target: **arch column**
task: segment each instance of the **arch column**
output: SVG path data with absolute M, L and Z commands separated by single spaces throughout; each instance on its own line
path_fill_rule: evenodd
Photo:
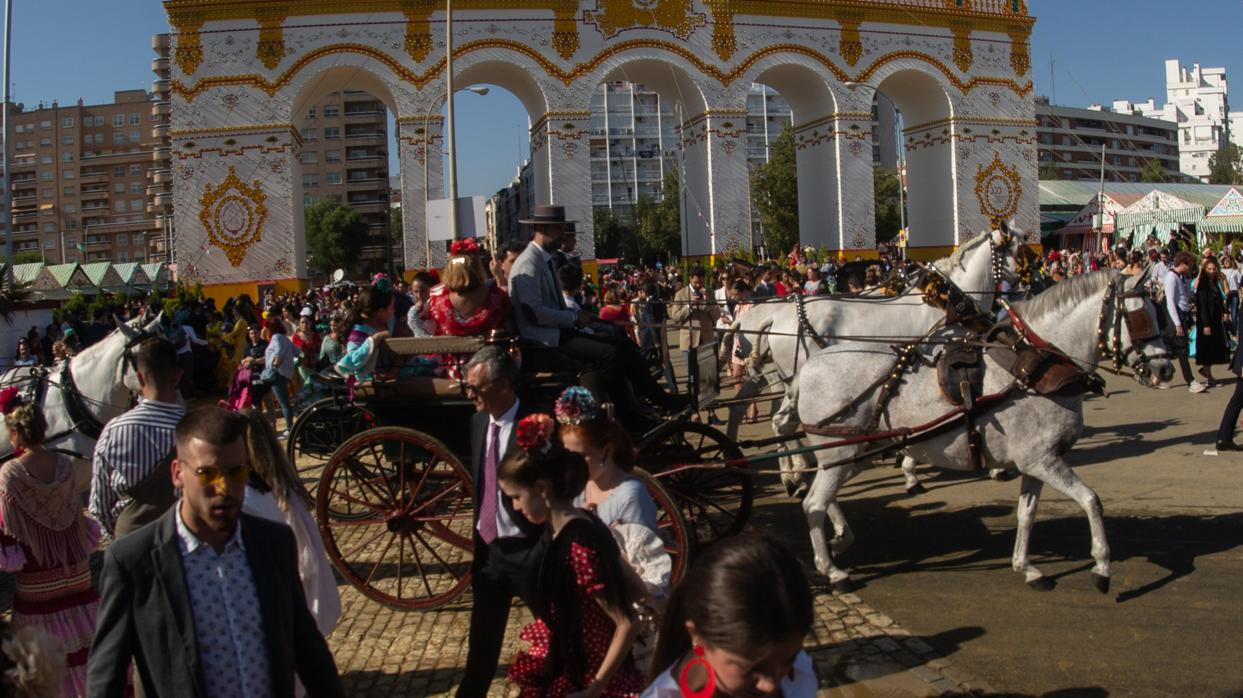
M 836 244 L 831 246 L 850 260 L 857 255 L 876 256 L 874 191 L 872 145 L 871 90 L 859 90 L 861 95 L 844 90 L 839 95 L 840 111 L 834 116 L 834 143 L 838 192 L 838 222 Z
M 285 290 L 303 289 L 307 278 L 307 259 L 301 191 L 301 141 L 291 124 L 277 124 L 261 129 L 245 127 L 180 132 L 170 141 L 175 180 L 201 183 L 199 187 L 182 186 L 173 188 L 175 230 L 173 255 L 179 281 L 236 288 L 235 293 L 253 292 L 255 283 L 272 283 Z
M 841 249 L 841 222 L 839 214 L 839 193 L 837 159 L 836 115 L 831 113 L 796 126 L 795 132 L 799 211 L 799 238 L 801 246 L 821 247 L 832 250 Z
M 403 254 L 405 269 L 441 268 L 446 262 L 444 250 L 433 244 L 430 261 L 425 257 L 427 249 L 426 201 L 443 198 L 443 118 L 439 115 L 434 115 L 424 124 L 425 116 L 399 118 L 397 123 L 398 135 L 398 152 L 402 199 Z
M 701 257 L 747 248 L 750 242 L 750 185 L 746 151 L 746 111 L 714 110 L 690 119 L 679 129 L 680 208 L 683 224 L 682 253 L 688 257 Z
M 532 157 L 537 158 L 535 143 L 540 144 L 537 162 L 547 162 L 547 179 L 543 187 L 536 178 L 537 199 L 540 191 L 546 192 L 540 202 L 565 206 L 567 218 L 576 222 L 578 248 L 583 259 L 595 259 L 595 252 L 590 167 L 589 112 L 555 111 L 543 115 L 532 129 Z

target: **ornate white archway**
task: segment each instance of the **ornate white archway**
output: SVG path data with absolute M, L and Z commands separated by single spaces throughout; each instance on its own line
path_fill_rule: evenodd
M 903 136 L 911 172 L 912 254 L 933 257 L 1005 217 L 1024 230 L 1038 231 L 1034 109 L 1028 42 L 1033 22 L 1023 0 L 831 0 L 813 3 L 772 0 L 527 0 L 518 8 L 502 0 L 454 0 L 454 84 L 495 83 L 513 92 L 529 111 L 537 200 L 565 205 L 579 222 L 585 249 L 592 250 L 588 130 L 590 93 L 600 81 L 618 76 L 642 81 L 682 108 L 681 141 L 688 193 L 700 210 L 687 224 L 686 254 L 714 255 L 749 242 L 750 217 L 745 148 L 746 89 L 753 80 L 772 85 L 792 101 L 798 139 L 803 241 L 852 254 L 868 254 L 874 246 L 871 161 L 871 90 L 846 90 L 846 82 L 864 83 L 890 95 L 902 110 L 908 125 Z M 352 0 L 346 3 L 311 0 L 165 0 L 174 39 L 171 85 L 176 229 L 174 256 L 182 276 L 230 290 L 252 290 L 256 280 L 296 286 L 307 276 L 295 176 L 300 149 L 294 116 L 298 100 L 317 89 L 315 82 L 347 78 L 389 104 L 398 124 L 407 267 L 423 267 L 423 199 L 441 195 L 436 175 L 426 193 L 421 176 L 424 156 L 433 172 L 440 172 L 440 118 L 425 122 L 427 109 L 442 92 L 445 69 L 443 4 L 429 0 Z

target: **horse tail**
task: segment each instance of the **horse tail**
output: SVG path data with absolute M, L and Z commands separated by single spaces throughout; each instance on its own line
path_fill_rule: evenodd
M 721 365 L 728 365 L 732 359 L 734 339 L 740 329 L 741 319 L 736 319 L 722 332 L 718 353 L 718 360 Z
M 773 319 L 771 317 L 764 320 L 762 324 L 756 329 L 754 338 L 752 342 L 752 351 L 748 359 L 756 368 L 764 362 L 764 358 L 769 352 L 769 332 L 773 323 Z

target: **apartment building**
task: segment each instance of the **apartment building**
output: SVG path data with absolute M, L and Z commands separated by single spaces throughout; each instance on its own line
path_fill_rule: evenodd
M 15 252 L 38 252 L 48 263 L 101 261 L 132 262 L 153 260 L 150 243 L 161 238 L 161 225 L 148 209 L 153 147 L 167 137 L 168 117 L 152 109 L 152 97 L 144 90 L 116 91 L 112 103 L 87 105 L 80 101 L 68 107 L 55 102 L 39 104 L 32 108 L 20 103 L 5 105 L 12 125 L 9 150 L 11 181 L 13 241 Z
M 1185 179 L 1180 170 L 1179 126 L 1173 122 L 1150 118 L 1128 112 L 1119 113 L 1097 105 L 1085 109 L 1050 104 L 1046 97 L 1036 97 L 1038 159 L 1042 169 L 1056 168 L 1060 180 L 1098 180 L 1101 175 L 1101 147 L 1105 148 L 1105 180 L 1116 182 L 1137 182 L 1148 161 L 1155 159 L 1161 163 L 1168 182 L 1180 182 Z
M 302 115 L 300 131 L 303 142 L 302 167 L 304 205 L 309 206 L 325 199 L 346 204 L 353 208 L 368 222 L 370 233 L 359 257 L 365 265 L 385 269 L 390 252 L 384 246 L 390 238 L 388 231 L 390 211 L 390 180 L 388 168 L 388 117 L 386 105 L 371 94 L 356 90 L 344 90 L 325 95 Z M 400 250 L 393 252 L 392 259 L 401 259 Z

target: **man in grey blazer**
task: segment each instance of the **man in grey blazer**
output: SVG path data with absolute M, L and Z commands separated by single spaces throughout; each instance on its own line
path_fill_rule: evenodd
M 179 503 L 157 520 L 114 543 L 105 553 L 96 633 L 88 661 L 88 694 L 93 698 L 120 698 L 124 693 L 131 661 L 145 697 L 225 698 L 235 696 L 294 696 L 295 673 L 311 696 L 345 696 L 332 655 L 309 610 L 297 570 L 295 538 L 288 527 L 240 513 L 249 472 L 244 417 L 214 406 L 191 411 L 176 428 L 177 457 L 171 464 L 173 484 L 184 493 Z
M 537 205 L 531 218 L 519 222 L 534 226 L 533 240 L 515 262 L 510 273 L 510 295 L 516 314 L 516 322 L 523 345 L 524 367 L 540 371 L 578 371 L 582 384 L 602 402 L 612 402 L 617 405 L 619 417 L 631 425 L 638 424 L 644 411 L 631 397 L 632 391 L 656 407 L 671 411 L 685 409 L 686 401 L 661 389 L 635 344 L 627 339 L 618 340 L 579 331 L 595 319 L 589 312 L 568 310 L 556 272 L 555 252 L 559 249 L 562 234 L 567 223 L 563 206 Z

